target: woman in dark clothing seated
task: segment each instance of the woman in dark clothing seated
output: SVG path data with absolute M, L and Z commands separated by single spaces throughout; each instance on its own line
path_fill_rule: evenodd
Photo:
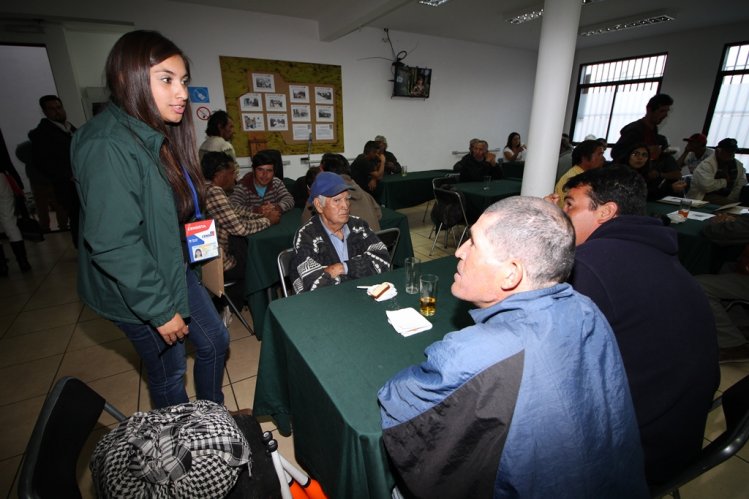
M 652 167 L 650 160 L 650 153 L 648 147 L 644 144 L 634 144 L 627 152 L 625 156 L 616 159 L 616 163 L 628 166 L 638 172 L 645 179 L 647 186 L 647 200 L 650 201 L 660 199 L 665 196 L 674 195 L 681 196 L 686 189 L 686 183 L 680 180 L 675 182 L 662 178 L 658 171 Z

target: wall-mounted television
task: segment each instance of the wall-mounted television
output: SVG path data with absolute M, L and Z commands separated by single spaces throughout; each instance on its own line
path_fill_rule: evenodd
M 395 63 L 395 70 L 393 92 L 393 96 L 402 97 L 428 98 L 430 93 L 431 79 L 432 70 L 430 68 L 410 67 L 401 63 Z

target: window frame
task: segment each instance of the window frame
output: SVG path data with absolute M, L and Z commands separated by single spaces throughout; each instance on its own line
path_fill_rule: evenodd
M 665 56 L 664 71 L 668 62 L 668 51 L 662 51 L 653 53 L 588 62 L 584 63 L 580 63 L 576 80 L 576 89 L 570 126 L 569 134 L 571 138 L 575 136 L 575 129 L 579 108 L 582 91 L 583 89 L 610 86 L 620 86 L 645 83 L 657 82 L 657 88 L 654 95 L 660 93 L 664 76 L 649 78 L 640 78 L 628 80 L 612 81 L 596 83 L 580 83 L 582 78 L 584 69 L 589 66 L 631 60 L 644 59 L 652 57 Z M 605 137 L 609 138 L 612 118 L 615 107 L 617 89 L 614 94 L 608 117 Z M 643 115 L 645 111 L 643 108 Z
M 714 117 L 715 110 L 722 86 L 724 77 L 735 75 L 745 75 L 749 76 L 749 68 L 744 70 L 733 70 L 727 71 L 723 69 L 728 52 L 730 48 L 744 45 L 749 46 L 749 40 L 741 42 L 731 42 L 724 45 L 718 65 L 714 86 L 710 101 L 708 106 L 703 129 L 703 133 L 707 136 Z M 736 154 L 749 154 L 749 144 L 743 144 L 743 148 L 740 143 Z M 712 145 L 708 143 L 708 147 L 715 147 L 717 143 Z

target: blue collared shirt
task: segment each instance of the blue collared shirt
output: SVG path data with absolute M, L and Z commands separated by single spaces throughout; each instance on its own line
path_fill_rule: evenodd
M 337 235 L 327 227 L 323 221 L 322 225 L 329 238 L 331 243 L 344 267 L 344 273 L 348 273 L 348 269 L 347 262 L 349 258 L 348 251 L 347 242 L 350 232 L 348 225 L 344 224 L 342 228 L 343 236 L 343 240 L 339 239 Z

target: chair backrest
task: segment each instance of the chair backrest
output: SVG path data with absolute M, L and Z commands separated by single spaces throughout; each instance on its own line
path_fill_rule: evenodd
M 749 374 L 724 392 L 721 398 L 721 402 L 726 422 L 726 430 L 710 444 L 702 449 L 699 458 L 688 466 L 668 483 L 658 487 L 653 493 L 653 497 L 660 497 L 669 493 L 730 458 L 744 446 L 749 438 Z
M 458 183 L 460 176 L 459 172 L 452 174 L 448 174 L 444 176 L 440 177 L 436 177 L 432 179 L 433 190 L 434 189 L 442 187 L 446 185 L 450 185 Z
M 201 275 L 202 283 L 207 290 L 220 299 L 224 294 L 224 287 L 223 258 L 221 249 L 219 249 L 219 256 L 211 260 L 202 266 Z
M 385 244 L 388 250 L 389 254 L 389 259 L 392 269 L 393 265 L 393 259 L 396 251 L 400 236 L 400 228 L 390 228 L 378 231 L 376 234 L 381 241 Z
M 57 382 L 47 397 L 37 420 L 27 447 L 18 485 L 18 495 L 20 499 L 40 498 L 81 498 L 77 482 L 76 467 L 80 452 L 104 409 L 119 420 L 124 420 L 125 416 L 107 404 L 104 399 L 80 380 L 72 377 L 64 377 Z
M 434 191 L 436 203 L 432 211 L 432 219 L 435 224 L 441 223 L 448 228 L 460 224 L 468 226 L 468 223 L 463 201 L 463 196 L 462 192 L 441 188 L 435 188 Z
M 278 270 L 284 296 L 287 297 L 291 294 L 294 294 L 292 283 L 289 280 L 291 261 L 294 254 L 293 248 L 289 248 L 280 252 L 277 258 L 277 262 Z

